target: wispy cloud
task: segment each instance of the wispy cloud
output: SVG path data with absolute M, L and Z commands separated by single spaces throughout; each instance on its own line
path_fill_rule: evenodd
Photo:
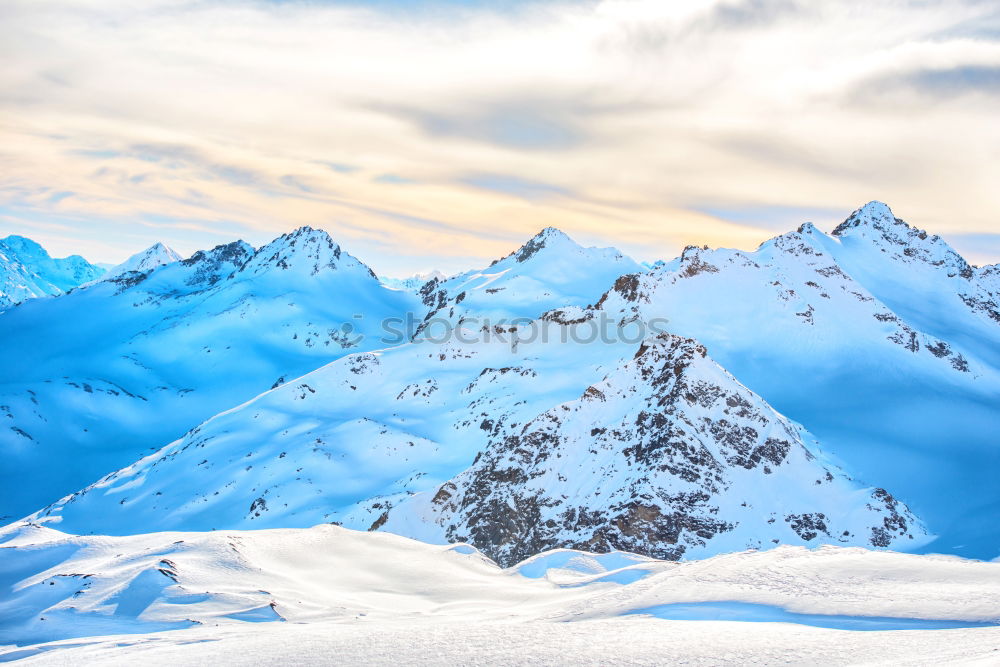
M 102 234 L 112 261 L 129 245 L 164 240 L 186 252 L 221 241 L 220 232 L 256 242 L 303 223 L 326 228 L 353 252 L 394 273 L 426 268 L 428 254 L 446 271 L 505 251 L 543 226 L 558 225 L 589 244 L 615 244 L 645 260 L 671 255 L 687 242 L 750 247 L 781 228 L 827 213 L 834 220 L 870 198 L 887 200 L 901 216 L 941 234 L 993 234 L 1000 215 L 1000 127 L 995 121 L 1000 82 L 1000 16 L 993 3 L 962 0 L 821 3 L 792 0 L 701 0 L 684 4 L 642 0 L 431 3 L 404 11 L 398 2 L 267 2 L 260 0 L 160 1 L 125 4 L 108 0 L 7 0 L 0 4 L 0 199 L 5 228 L 36 231 L 50 219 L 56 253 L 97 245 Z

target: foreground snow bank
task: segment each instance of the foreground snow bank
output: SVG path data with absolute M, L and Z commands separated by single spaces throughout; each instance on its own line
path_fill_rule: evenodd
M 361 620 L 355 623 L 275 624 L 199 628 L 140 636 L 125 635 L 18 648 L 0 656 L 0 661 L 21 659 L 25 664 L 78 665 L 108 664 L 121 665 L 352 665 L 714 665 L 783 664 L 816 665 L 997 665 L 999 630 L 975 629 L 935 631 L 864 632 L 828 630 L 791 624 L 763 623 L 666 621 L 635 617 L 566 623 L 497 622 L 438 624 L 430 622 L 374 623 Z
M 971 627 L 1000 621 L 1000 565 L 945 556 L 921 556 L 838 547 L 786 547 L 764 552 L 743 552 L 683 563 L 664 562 L 624 553 L 599 554 L 556 549 L 504 570 L 467 545 L 435 546 L 389 534 L 357 532 L 326 524 L 309 529 L 150 534 L 121 537 L 69 535 L 40 526 L 23 525 L 0 530 L 0 643 L 17 645 L 0 650 L 0 661 L 23 658 L 79 662 L 100 659 L 180 661 L 274 660 L 282 656 L 307 661 L 338 654 L 338 662 L 407 662 L 459 660 L 465 651 L 482 651 L 483 662 L 560 661 L 560 650 L 574 650 L 578 662 L 609 664 L 612 658 L 660 662 L 672 655 L 710 658 L 732 650 L 734 659 L 782 655 L 781 646 L 795 645 L 798 659 L 829 661 L 841 643 L 859 651 L 848 661 L 884 659 L 892 646 L 929 657 L 947 648 L 940 659 L 984 655 L 1000 642 L 1000 627 Z M 854 627 L 844 619 L 881 621 L 881 628 L 934 628 L 971 626 L 953 630 L 905 630 L 879 641 L 856 637 L 886 633 L 855 633 L 806 627 Z M 787 620 L 793 623 L 691 622 L 648 618 L 719 618 L 714 615 L 671 616 L 670 609 L 705 609 L 706 602 L 740 620 Z M 83 637 L 126 634 L 128 638 L 78 640 Z M 701 637 L 702 648 L 688 654 L 695 637 Z M 955 634 L 959 641 L 945 641 L 942 632 Z M 724 646 L 707 636 L 725 637 Z

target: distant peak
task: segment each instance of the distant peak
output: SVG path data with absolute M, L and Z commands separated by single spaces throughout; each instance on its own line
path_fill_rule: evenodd
M 168 246 L 161 242 L 157 242 L 145 250 L 132 256 L 129 260 L 139 258 L 158 257 L 165 260 L 163 263 L 178 261 L 182 259 L 180 255 Z
M 376 277 L 371 269 L 347 253 L 343 253 L 341 248 L 326 231 L 303 226 L 295 230 L 285 234 L 257 250 L 243 266 L 240 272 L 257 274 L 274 269 L 285 270 L 291 269 L 308 271 L 311 276 L 328 269 L 354 269 L 360 267 L 371 276 Z
M 554 227 L 546 227 L 528 241 L 518 250 L 512 254 L 518 263 L 525 262 L 543 249 L 557 245 L 568 245 L 574 247 L 580 247 L 570 237 L 560 230 Z
M 201 283 L 214 284 L 226 275 L 241 267 L 254 253 L 254 248 L 242 240 L 220 245 L 208 251 L 200 250 L 181 262 L 188 267 L 196 267 L 194 275 L 190 276 L 186 282 L 190 285 Z
M 163 243 L 158 242 L 148 248 L 131 256 L 124 262 L 110 269 L 101 276 L 101 280 L 111 280 L 132 272 L 145 273 L 161 266 L 182 260 L 181 256 Z
M 849 234 L 852 228 L 867 227 L 884 232 L 890 230 L 893 226 L 900 225 L 908 229 L 910 227 L 905 222 L 895 217 L 889 206 L 879 201 L 871 201 L 853 212 L 846 220 L 833 230 L 832 234 L 839 237 Z
M 872 201 L 857 210 L 833 231 L 832 235 L 841 239 L 864 243 L 885 253 L 895 256 L 906 262 L 919 261 L 944 268 L 948 275 L 969 279 L 973 277 L 973 271 L 970 265 L 938 235 L 931 236 L 925 231 L 910 225 L 903 220 L 895 217 L 887 205 L 877 201 Z
M 888 205 L 882 202 L 876 200 L 872 200 L 856 211 L 856 213 L 874 218 L 879 218 L 889 220 L 895 220 L 893 213 Z
M 315 229 L 308 225 L 304 225 L 285 235 L 289 237 L 304 237 L 315 236 L 319 237 L 330 238 L 329 234 L 325 231 L 320 229 Z
M 571 240 L 569 236 L 557 228 L 555 227 L 549 226 L 542 229 L 534 238 L 549 239 L 557 238 L 562 239 Z
M 20 254 L 37 257 L 49 257 L 48 253 L 40 244 L 33 240 L 19 235 L 10 235 L 0 241 L 0 242 Z

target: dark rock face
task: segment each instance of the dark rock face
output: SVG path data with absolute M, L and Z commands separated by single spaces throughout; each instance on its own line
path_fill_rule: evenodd
M 209 287 L 230 275 L 244 265 L 253 254 L 253 249 L 247 244 L 241 241 L 217 246 L 209 251 L 198 251 L 188 258 L 181 261 L 184 266 L 194 267 L 194 271 L 185 282 L 189 285 L 197 285 Z
M 640 279 L 638 274 L 627 274 L 618 278 L 613 285 L 612 289 L 604 293 L 600 299 L 593 307 L 600 309 L 607 300 L 611 292 L 618 293 L 625 302 L 635 302 L 641 299 L 648 302 L 648 298 L 640 292 Z
M 469 469 L 427 496 L 419 512 L 430 513 L 450 541 L 467 541 L 506 567 L 547 549 L 566 547 L 601 552 L 624 550 L 672 560 L 694 555 L 715 539 L 742 540 L 742 545 L 813 542 L 862 543 L 852 536 L 871 533 L 876 547 L 911 538 L 909 512 L 881 490 L 874 491 L 867 505 L 847 498 L 856 497 L 857 486 L 815 458 L 803 442 L 803 433 L 707 358 L 705 347 L 692 340 L 665 334 L 642 343 L 635 355 L 598 384 L 588 387 L 576 401 L 556 407 L 527 422 L 519 432 L 484 429 L 495 436 Z M 379 524 L 392 529 L 392 513 Z M 798 487 L 799 493 L 786 492 L 788 486 Z
M 140 284 L 148 278 L 151 272 L 146 272 L 130 271 L 109 279 L 109 281 L 117 285 L 116 294 L 119 294 Z

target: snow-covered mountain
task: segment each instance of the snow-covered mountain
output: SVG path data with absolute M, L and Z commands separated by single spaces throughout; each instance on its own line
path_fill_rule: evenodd
M 510 565 L 550 548 L 567 547 L 602 552 L 625 550 L 670 560 L 780 544 L 808 544 L 811 540 L 908 549 L 927 541 L 922 528 L 904 506 L 883 489 L 866 489 L 818 457 L 819 445 L 802 427 L 788 421 L 708 358 L 704 347 L 692 340 L 663 334 L 644 343 L 633 358 L 584 391 L 579 399 L 555 406 L 526 423 L 517 433 L 493 439 L 469 469 L 434 492 L 419 494 L 386 512 L 377 524 L 391 532 L 426 536 L 427 530 L 410 528 L 414 522 L 432 521 L 447 541 L 471 543 L 502 565 Z
M 304 527 L 320 522 L 394 531 L 429 541 L 468 539 L 504 563 L 552 546 L 619 547 L 666 557 L 688 557 L 791 542 L 926 548 L 993 558 L 1000 540 L 994 518 L 1000 499 L 991 478 L 1000 461 L 1000 370 L 993 357 L 996 267 L 967 267 L 942 241 L 911 229 L 874 202 L 856 212 L 830 237 L 809 224 L 765 242 L 754 252 L 689 247 L 679 258 L 646 271 L 613 250 L 582 249 L 557 230 L 547 229 L 491 268 L 426 283 L 419 296 L 386 287 L 323 234 L 305 228 L 255 252 L 239 243 L 146 273 L 130 273 L 53 300 L 39 321 L 80 321 L 67 304 L 110 309 L 71 341 L 41 328 L 23 335 L 47 342 L 44 354 L 0 361 L 36 383 L 1 397 L 21 439 L 43 433 L 45 442 L 86 442 L 75 430 L 99 408 L 114 419 L 86 423 L 121 452 L 119 432 L 153 453 L 42 509 L 32 517 L 74 533 L 130 534 L 140 531 Z M 463 331 L 441 342 L 428 327 L 387 344 L 372 320 L 411 312 Z M 662 322 L 671 333 L 639 340 L 565 336 L 602 319 L 627 329 Z M 142 386 L 144 392 L 97 403 L 75 377 L 113 377 L 117 387 Z M 914 313 L 929 294 L 949 304 L 953 314 L 912 323 L 899 302 L 909 292 Z M 129 421 L 161 412 L 169 405 L 174 433 L 154 443 L 168 428 Z M 364 336 L 359 342 L 317 321 L 356 322 Z M 29 304 L 0 319 L 0 334 L 18 331 Z M 72 419 L 54 426 L 44 421 L 59 406 L 70 406 Z M 104 340 L 99 354 L 73 345 Z M 927 548 L 921 521 L 939 540 Z M 509 323 L 480 328 L 485 318 Z M 188 426 L 217 415 L 175 440 Z
M 43 296 L 60 294 L 99 277 L 104 274 L 104 270 L 88 262 L 82 256 L 74 255 L 60 259 L 52 258 L 41 245 L 25 237 L 12 235 L 0 240 L 0 312 L 27 299 Z
M 493 437 L 514 432 L 541 411 L 578 396 L 617 364 L 620 357 L 633 355 L 637 345 L 564 344 L 537 340 L 512 347 L 508 337 L 496 336 L 487 340 L 455 339 L 443 344 L 416 342 L 368 353 L 352 354 L 265 393 L 239 407 L 215 416 L 168 446 L 41 511 L 39 519 L 58 522 L 60 529 L 83 533 L 127 534 L 141 530 L 209 530 L 217 528 L 307 527 L 327 520 L 362 529 L 370 528 L 389 504 L 413 492 L 435 488 L 466 468 Z
M 507 257 L 496 260 L 487 268 L 463 273 L 445 280 L 434 279 L 420 287 L 420 294 L 428 312 L 419 330 L 433 335 L 444 328 L 461 326 L 475 330 L 485 326 L 503 325 L 517 319 L 535 319 L 547 310 L 562 306 L 585 306 L 594 302 L 619 276 L 642 270 L 639 265 L 613 248 L 583 248 L 558 229 L 547 227 Z
M 108 280 L 118 278 L 129 273 L 144 273 L 174 262 L 181 261 L 182 257 L 172 249 L 159 242 L 145 250 L 133 255 L 123 262 L 107 270 L 101 279 Z
M 381 277 L 382 283 L 390 287 L 412 291 L 417 291 L 428 282 L 433 280 L 444 281 L 447 277 L 438 270 L 434 270 L 424 273 L 419 273 L 406 278 L 395 278 Z
M 1000 432 L 1000 326 L 992 285 L 942 241 L 898 221 L 884 205 L 874 202 L 857 211 L 829 237 L 810 224 L 765 242 L 754 252 L 688 247 L 680 257 L 649 273 L 623 277 L 592 309 L 564 308 L 545 315 L 560 322 L 604 317 L 623 322 L 667 318 L 670 332 L 698 339 L 721 365 L 782 413 L 807 426 L 852 472 L 892 489 L 942 538 L 932 548 L 992 558 L 1000 548 L 1000 528 L 993 519 L 1000 510 L 1000 492 L 991 475 L 1000 465 L 1000 449 L 995 434 Z
M 532 341 L 513 351 L 504 342 L 413 343 L 381 352 L 352 355 L 278 388 L 189 432 L 183 439 L 30 517 L 73 532 L 120 534 L 152 530 L 199 530 L 312 525 L 324 521 L 362 529 L 381 529 L 433 542 L 468 541 L 505 565 L 550 548 L 565 546 L 601 551 L 624 549 L 670 559 L 817 540 L 851 545 L 913 547 L 925 542 L 923 528 L 890 493 L 853 482 L 834 466 L 821 460 L 818 445 L 802 428 L 787 421 L 709 360 L 698 343 L 664 334 L 639 346 Z
M 54 299 L 34 300 L 0 315 L 0 411 L 1 485 L 10 490 L 0 501 L 0 514 L 13 520 L 167 443 L 206 419 L 347 353 L 381 346 L 381 322 L 420 306 L 414 295 L 381 286 L 368 267 L 339 248 L 326 233 L 304 227 L 256 250 L 239 241 L 144 271 L 125 272 Z M 165 258 L 160 250 L 146 259 Z
M 819 235 L 824 248 L 850 276 L 862 284 L 880 301 L 915 329 L 962 346 L 996 367 L 1000 367 L 1000 290 L 994 276 L 996 266 L 977 269 L 971 266 L 941 238 L 912 227 L 894 216 L 888 206 L 879 202 L 872 202 L 855 212 L 832 232 L 830 237 Z

